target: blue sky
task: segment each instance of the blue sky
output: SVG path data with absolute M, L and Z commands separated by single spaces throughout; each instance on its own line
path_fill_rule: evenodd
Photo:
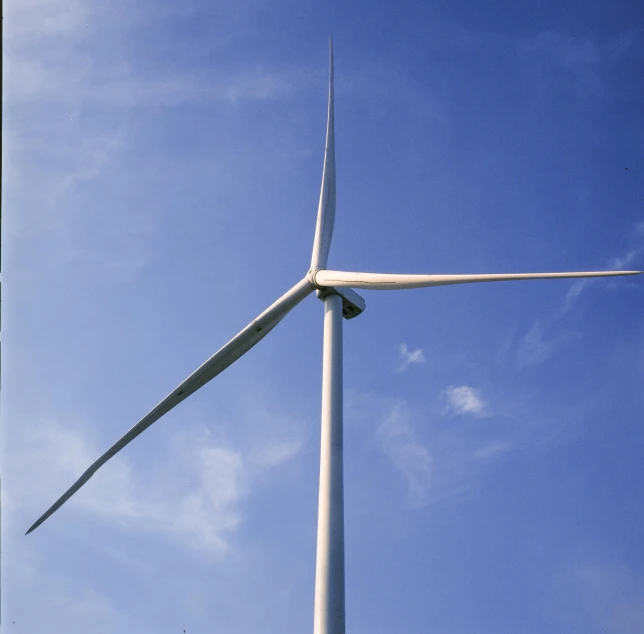
M 422 273 L 483 273 L 644 267 L 644 74 L 644 35 L 637 3 L 464 3 L 156 2 L 25 0 L 5 5 L 2 479 L 2 622 L 9 632 L 292 632 L 312 630 L 318 471 L 322 304 L 310 297 L 248 355 L 147 431 L 101 470 L 70 502 L 27 538 L 23 532 L 99 454 L 217 349 L 305 274 L 310 259 L 325 144 L 328 35 L 334 35 L 336 62 L 337 217 L 329 267 L 347 270 Z M 644 632 L 643 486 L 644 286 L 639 278 L 602 281 L 542 281 L 364 294 L 368 310 L 345 326 L 345 438 L 347 631 L 355 633 L 434 632 L 443 634 Z

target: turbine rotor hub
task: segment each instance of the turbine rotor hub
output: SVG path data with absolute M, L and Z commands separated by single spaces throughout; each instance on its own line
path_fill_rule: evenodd
M 306 276 L 309 281 L 314 288 L 321 290 L 328 287 L 320 286 L 316 281 L 316 276 L 319 271 L 325 269 L 322 267 L 317 267 L 309 270 Z

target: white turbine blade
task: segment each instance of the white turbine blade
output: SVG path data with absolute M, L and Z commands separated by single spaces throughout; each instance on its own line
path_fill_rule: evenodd
M 314 242 L 311 263 L 311 270 L 326 267 L 333 232 L 336 207 L 336 180 L 335 157 L 334 114 L 334 72 L 332 40 L 330 38 L 330 63 L 329 86 L 328 117 L 324 163 L 321 189 Z
M 345 287 L 380 290 L 390 290 L 409 289 L 456 284 L 517 280 L 540 279 L 573 278 L 600 277 L 632 275 L 640 274 L 640 271 L 610 271 L 576 272 L 499 274 L 451 275 L 418 275 L 396 274 L 361 273 L 327 270 L 318 270 L 313 277 L 314 283 L 321 287 Z
M 281 297 L 195 371 L 172 392 L 91 465 L 73 485 L 30 527 L 26 534 L 28 534 L 38 527 L 88 481 L 99 468 L 146 429 L 182 401 L 223 371 L 257 343 L 283 319 L 287 313 L 314 290 L 306 277 Z

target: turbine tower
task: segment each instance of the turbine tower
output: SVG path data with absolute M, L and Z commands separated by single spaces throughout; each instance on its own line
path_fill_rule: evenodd
M 336 179 L 335 160 L 333 47 L 330 39 L 330 61 L 328 114 L 323 174 L 311 264 L 306 275 L 197 369 L 92 464 L 80 477 L 29 529 L 27 535 L 42 524 L 91 478 L 98 469 L 152 424 L 228 367 L 259 342 L 298 304 L 314 291 L 324 303 L 324 324 L 319 498 L 314 617 L 314 634 L 345 634 L 343 460 L 343 430 L 342 319 L 351 319 L 362 313 L 366 303 L 353 289 L 396 290 L 456 284 L 516 280 L 618 276 L 639 274 L 639 271 L 613 271 L 493 274 L 453 275 L 421 275 L 362 273 L 328 270 L 327 265 L 336 211 Z

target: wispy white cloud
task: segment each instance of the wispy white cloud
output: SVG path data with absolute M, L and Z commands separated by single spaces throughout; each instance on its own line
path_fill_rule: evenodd
M 589 38 L 556 31 L 547 31 L 527 39 L 519 41 L 519 51 L 530 58 L 534 62 L 533 71 L 539 74 L 542 83 L 548 83 L 554 81 L 556 71 L 562 71 L 568 79 L 574 82 L 577 90 L 584 93 L 597 93 L 602 86 L 598 70 L 598 65 L 601 60 L 601 53 L 595 41 Z
M 426 360 L 423 350 L 419 348 L 414 350 L 410 350 L 405 342 L 398 345 L 399 359 L 399 364 L 397 370 L 398 373 L 402 373 L 411 365 L 424 363 Z
M 496 459 L 513 448 L 511 443 L 507 441 L 502 442 L 493 442 L 482 446 L 474 452 L 474 456 L 477 460 L 484 461 L 490 461 Z
M 187 182 L 198 170 L 189 168 L 190 159 L 185 153 L 171 156 L 135 145 L 132 138 L 140 108 L 165 108 L 214 102 L 221 108 L 246 102 L 289 98 L 302 75 L 297 69 L 269 67 L 261 61 L 234 61 L 177 71 L 178 64 L 141 64 L 132 48 L 130 35 L 141 28 L 141 20 L 172 20 L 169 8 L 156 6 L 145 15 L 149 0 L 131 6 L 109 0 L 101 4 L 84 0 L 27 0 L 5 7 L 5 109 L 4 130 L 6 202 L 15 212 L 5 228 L 8 236 L 33 238 L 33 251 L 50 262 L 52 272 L 60 265 L 93 272 L 94 277 L 130 283 L 161 255 L 164 206 L 148 207 L 146 193 L 159 191 L 158 172 L 185 170 Z M 230 156 L 212 159 L 228 166 Z M 26 267 L 34 260 L 30 252 Z
M 120 456 L 114 458 L 98 472 L 86 486 L 68 502 L 66 512 L 75 507 L 92 514 L 100 515 L 103 520 L 138 531 L 173 534 L 198 547 L 220 553 L 226 550 L 226 535 L 239 523 L 239 511 L 237 504 L 243 492 L 241 480 L 243 465 L 241 454 L 233 449 L 214 443 L 208 432 L 202 431 L 200 444 L 189 453 L 180 452 L 181 467 L 191 471 L 195 486 L 190 492 L 181 491 L 169 481 L 164 473 L 156 473 L 154 478 L 158 485 L 152 490 L 126 457 Z M 51 421 L 42 421 L 32 427 L 31 441 L 22 448 L 26 457 L 17 469 L 21 472 L 47 474 L 47 486 L 31 489 L 40 493 L 29 505 L 30 509 L 44 509 L 74 481 L 100 453 L 86 432 Z
M 479 391 L 469 386 L 463 386 L 450 386 L 443 391 L 442 396 L 446 402 L 445 413 L 460 414 L 468 414 L 478 416 L 485 414 L 486 404 L 481 397 Z
M 428 409 L 400 398 L 387 397 L 380 395 L 349 392 L 346 402 L 347 414 L 354 421 L 363 421 L 365 431 L 372 429 L 378 450 L 384 459 L 396 470 L 405 486 L 405 502 L 408 509 L 420 509 L 437 502 L 456 499 L 465 494 L 480 480 L 481 470 L 492 467 L 500 458 L 517 448 L 517 441 L 511 430 L 503 434 L 500 425 L 471 425 L 465 416 L 455 424 L 448 424 L 434 407 Z M 370 461 L 369 469 L 376 468 Z M 479 417 L 485 413 L 472 414 Z
M 261 448 L 256 448 L 251 455 L 252 459 L 259 464 L 268 467 L 278 466 L 288 461 L 298 454 L 304 446 L 304 442 L 302 438 L 291 438 L 289 439 L 274 439 L 262 444 Z
M 551 319 L 537 318 L 535 319 L 530 329 L 520 340 L 516 352 L 517 363 L 521 367 L 525 367 L 537 365 L 548 359 L 554 352 L 557 348 L 579 335 L 572 331 L 560 328 L 556 333 L 550 334 L 549 330 L 560 318 L 556 319 L 550 318 Z
M 56 0 L 22 0 L 21 2 L 9 3 L 5 9 L 5 13 L 8 24 L 8 31 L 11 35 L 22 38 L 32 38 L 36 39 L 61 34 L 67 36 L 76 31 L 86 22 L 88 10 L 88 3 L 82 0 L 70 0 L 63 2 Z
M 619 562 L 598 558 L 585 557 L 565 564 L 552 584 L 545 606 L 547 618 L 557 622 L 560 629 L 582 624 L 590 631 L 615 632 L 626 634 L 640 634 L 644 629 L 644 579 L 632 568 Z
M 635 31 L 626 32 L 602 41 L 587 35 L 574 35 L 564 31 L 549 30 L 530 37 L 517 38 L 516 48 L 526 61 L 541 92 L 555 85 L 569 87 L 579 98 L 587 98 L 591 96 L 601 96 L 604 89 L 606 63 L 613 61 L 637 49 L 639 34 Z
M 389 407 L 385 417 L 378 427 L 376 433 L 382 450 L 395 467 L 402 475 L 407 485 L 408 499 L 412 506 L 418 508 L 427 505 L 431 482 L 432 469 L 434 460 L 430 451 L 418 438 L 411 422 L 407 406 L 402 402 L 398 402 Z
M 30 0 L 7 7 L 5 34 L 5 79 L 9 106 L 25 104 L 57 104 L 75 107 L 81 106 L 107 109 L 147 106 L 175 106 L 194 103 L 216 102 L 233 105 L 243 101 L 260 101 L 283 98 L 291 93 L 294 85 L 293 72 L 273 70 L 258 64 L 248 64 L 242 68 L 216 66 L 207 70 L 177 73 L 162 67 L 143 71 L 129 62 L 126 49 L 117 34 L 136 28 L 140 18 L 140 9 L 120 5 L 116 11 L 109 3 L 99 5 L 81 0 L 60 2 L 53 0 Z M 100 28 L 105 22 L 112 23 L 117 18 L 119 28 Z M 152 15 L 157 19 L 167 13 L 155 6 Z
M 550 29 L 526 36 L 503 33 L 498 30 L 469 29 L 459 26 L 447 30 L 443 29 L 432 38 L 433 45 L 440 49 L 461 49 L 473 51 L 505 50 L 519 55 L 540 92 L 556 85 L 566 87 L 579 97 L 600 96 L 604 88 L 607 64 L 630 55 L 638 55 L 641 45 L 641 31 L 634 29 L 621 32 L 616 35 L 602 38 L 591 34 L 575 34 L 562 30 Z
M 640 222 L 634 228 L 631 238 L 634 243 L 624 254 L 610 259 L 607 266 L 608 270 L 628 270 L 635 263 L 641 260 L 642 255 L 644 255 L 644 222 Z M 566 295 L 560 312 L 561 316 L 568 312 L 574 305 L 583 291 L 591 285 L 601 281 L 608 282 L 599 278 L 588 278 L 581 279 L 573 283 Z M 621 282 L 629 281 L 625 279 Z
M 257 460 L 257 452 L 233 447 L 204 427 L 192 426 L 172 438 L 172 455 L 147 467 L 135 468 L 125 456 L 116 456 L 95 475 L 90 482 L 67 503 L 65 512 L 69 513 L 73 508 L 98 516 L 104 521 L 133 531 L 156 533 L 175 539 L 187 546 L 222 556 L 228 549 L 230 536 L 242 519 L 241 502 L 248 494 L 256 478 L 264 475 L 267 470 L 294 457 L 302 445 L 275 439 L 261 460 Z M 42 512 L 83 472 L 100 453 L 86 432 L 48 420 L 32 426 L 21 450 L 22 461 L 11 465 L 12 478 L 28 488 L 33 496 L 18 517 Z M 8 506 L 21 505 L 9 489 Z M 184 474 L 179 482 L 169 476 L 170 472 Z M 36 486 L 35 479 L 42 479 L 46 475 L 46 485 Z M 150 479 L 156 483 L 154 487 L 149 486 Z
M 46 566 L 40 550 L 44 544 L 35 545 L 21 535 L 8 539 L 3 554 L 3 576 L 10 580 L 10 591 L 3 594 L 3 621 L 17 632 L 65 631 L 70 634 L 79 634 L 90 631 L 96 634 L 109 634 L 113 632 L 136 631 L 145 634 L 153 631 L 141 622 L 137 624 L 131 613 L 116 604 L 103 584 L 97 583 L 95 578 L 89 581 L 74 574 L 74 566 Z M 93 534 L 92 546 L 102 549 L 106 544 L 97 541 Z M 34 596 L 38 597 L 39 610 L 32 609 Z
M 262 68 L 241 70 L 231 76 L 193 75 L 175 75 L 147 76 L 136 73 L 125 64 L 104 68 L 89 60 L 74 61 L 69 64 L 46 62 L 41 59 L 17 59 L 10 64 L 7 80 L 11 90 L 11 102 L 19 105 L 32 102 L 76 106 L 82 105 L 103 108 L 130 108 L 146 106 L 165 107 L 215 102 L 234 105 L 242 101 L 263 101 L 283 98 L 291 93 L 296 82 L 289 75 Z
M 247 448 L 248 460 L 258 469 L 264 469 L 279 466 L 289 461 L 302 451 L 306 443 L 306 437 L 302 420 L 293 414 L 290 408 L 285 409 L 271 390 L 253 385 L 253 389 L 248 391 L 248 398 L 243 398 L 242 413 L 243 419 L 249 421 L 248 428 L 248 436 L 241 442 Z
M 441 392 L 438 401 L 422 404 L 397 397 L 348 390 L 345 401 L 347 429 L 362 431 L 361 437 L 368 447 L 374 441 L 381 456 L 395 469 L 405 486 L 407 508 L 418 509 L 448 501 L 456 501 L 484 484 L 486 473 L 517 452 L 541 452 L 560 442 L 564 428 L 570 431 L 576 421 L 569 415 L 564 422 L 538 413 L 527 393 L 514 392 L 503 397 L 496 392 L 489 398 L 470 386 L 451 386 Z M 371 456 L 365 470 L 378 469 Z M 577 409 L 575 415 L 584 420 L 584 413 Z M 480 418 L 485 418 L 486 424 L 480 424 Z
M 517 362 L 520 367 L 526 367 L 539 364 L 547 360 L 558 348 L 579 334 L 561 326 L 562 321 L 578 302 L 583 293 L 591 287 L 600 283 L 608 288 L 615 288 L 618 284 L 621 289 L 634 283 L 627 277 L 625 278 L 590 278 L 577 280 L 569 288 L 559 307 L 550 315 L 537 317 L 526 334 L 517 342 L 516 355 Z M 634 228 L 630 237 L 631 245 L 622 255 L 612 258 L 607 265 L 607 270 L 627 270 L 642 260 L 644 253 L 644 222 L 639 222 Z

